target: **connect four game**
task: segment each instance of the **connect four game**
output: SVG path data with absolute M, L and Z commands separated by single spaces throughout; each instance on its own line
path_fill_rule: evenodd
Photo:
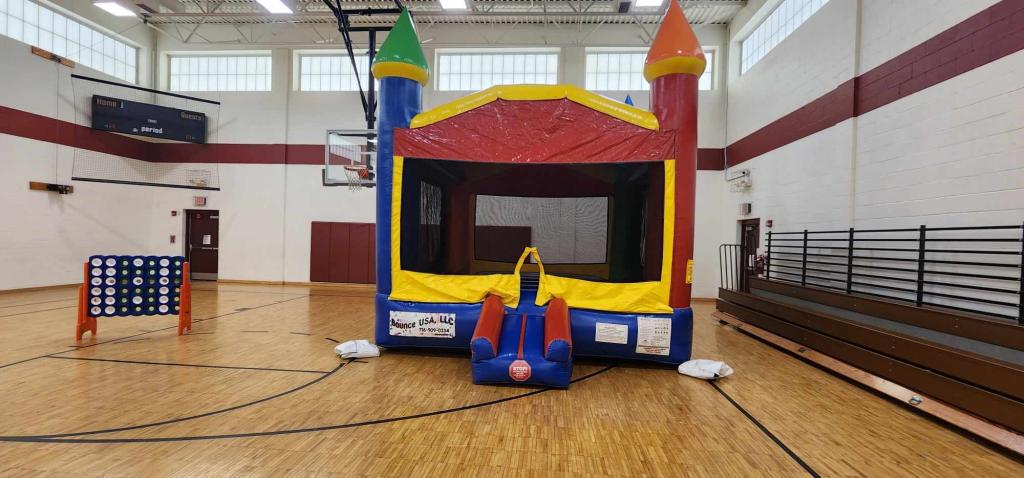
M 93 255 L 84 265 L 84 281 L 80 291 L 79 318 L 76 333 L 79 341 L 86 330 L 96 334 L 95 319 L 101 317 L 127 317 L 165 315 L 179 315 L 179 335 L 190 328 L 190 282 L 188 278 L 188 264 L 182 256 L 147 256 Z

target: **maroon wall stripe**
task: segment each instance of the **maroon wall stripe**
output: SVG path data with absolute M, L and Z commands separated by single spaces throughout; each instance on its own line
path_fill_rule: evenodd
M 976 68 L 1024 49 L 1024 0 L 1003 0 L 842 85 L 794 111 L 727 146 L 726 151 L 727 166 L 734 166 L 821 131 L 847 119 L 866 113 Z
M 203 144 L 181 143 L 153 143 L 117 134 L 92 129 L 88 127 L 0 105 L 0 133 L 6 134 L 150 162 L 183 163 L 268 164 L 324 165 L 324 146 L 313 144 L 238 144 L 223 143 Z M 724 170 L 725 156 L 723 149 L 709 149 L 701 148 L 698 152 L 698 170 Z

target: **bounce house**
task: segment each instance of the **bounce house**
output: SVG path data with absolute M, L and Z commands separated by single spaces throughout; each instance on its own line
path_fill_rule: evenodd
M 651 113 L 569 85 L 498 85 L 421 113 L 421 91 L 430 74 L 410 15 L 403 11 L 372 65 L 372 72 L 380 82 L 380 116 L 377 153 L 376 340 L 380 346 L 471 349 L 474 383 L 522 383 L 568 387 L 574 356 L 602 357 L 678 364 L 690 358 L 692 330 L 690 302 L 696 162 L 697 81 L 706 66 L 702 51 L 678 4 L 672 0 L 647 57 L 643 74 L 651 84 Z

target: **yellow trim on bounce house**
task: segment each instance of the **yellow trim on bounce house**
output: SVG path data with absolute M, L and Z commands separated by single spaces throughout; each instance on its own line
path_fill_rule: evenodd
M 417 128 L 430 125 L 485 105 L 500 99 L 508 101 L 533 101 L 567 99 L 586 107 L 649 130 L 659 130 L 658 119 L 651 113 L 603 96 L 592 93 L 572 85 L 497 85 L 418 114 L 411 120 L 410 128 Z
M 688 74 L 700 77 L 706 69 L 706 61 L 704 57 L 686 56 L 676 56 L 674 57 L 666 58 L 653 63 L 649 64 L 644 67 L 644 76 L 647 81 L 651 82 L 655 79 L 665 75 L 674 74 Z
M 455 275 L 435 274 L 401 270 L 401 206 L 404 157 L 394 155 L 393 170 L 391 223 L 391 257 L 392 289 L 389 299 L 396 300 L 435 303 L 481 303 L 489 293 L 501 297 L 504 304 L 511 307 L 518 307 L 520 282 L 517 268 L 515 274 Z
M 389 299 L 406 301 L 432 303 L 480 303 L 489 293 L 501 297 L 504 304 L 510 307 L 517 307 L 520 299 L 520 272 L 528 255 L 533 257 L 539 270 L 540 280 L 536 301 L 536 305 L 543 305 L 554 297 L 562 297 L 569 307 L 626 313 L 671 313 L 669 298 L 674 231 L 675 181 L 675 160 L 665 160 L 663 243 L 661 278 L 658 282 L 618 283 L 606 283 L 546 275 L 537 248 L 529 247 L 524 250 L 512 274 L 460 275 L 435 274 L 401 270 L 401 204 L 404 157 L 394 156 L 392 192 L 391 231 L 391 259 L 392 289 Z
M 429 78 L 429 72 L 426 70 L 417 66 L 402 62 L 389 61 L 385 62 L 374 63 L 371 68 L 372 75 L 378 79 L 388 77 L 398 77 L 410 79 L 419 82 L 421 85 L 426 86 Z

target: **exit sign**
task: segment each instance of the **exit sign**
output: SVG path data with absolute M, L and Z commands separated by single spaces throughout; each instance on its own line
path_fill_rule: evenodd
M 193 197 L 194 201 L 194 206 L 199 207 L 205 207 L 207 204 L 207 197 L 203 196 L 195 196 Z

